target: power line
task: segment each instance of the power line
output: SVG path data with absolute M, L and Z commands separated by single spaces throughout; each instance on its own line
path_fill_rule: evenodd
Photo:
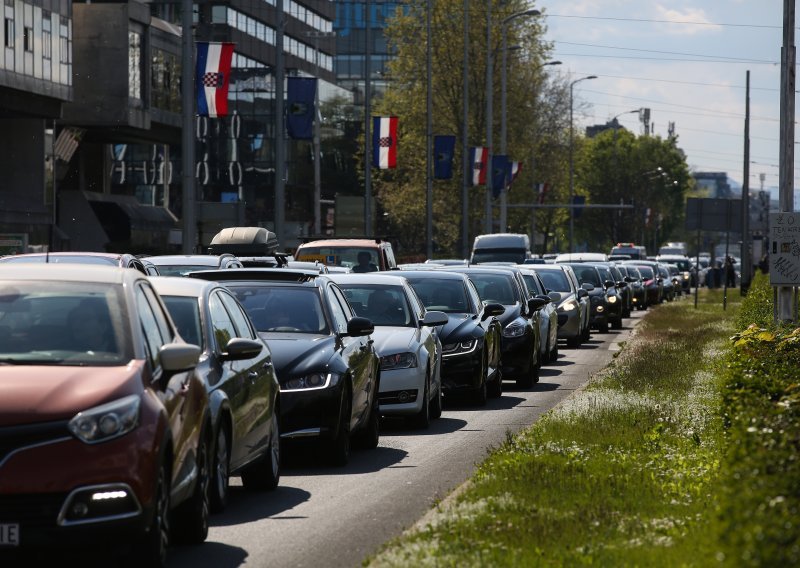
M 603 77 L 647 81 L 660 82 L 672 84 L 682 84 L 689 85 L 728 88 L 745 89 L 745 85 L 734 85 L 714 83 L 710 83 L 674 80 L 655 78 L 603 74 Z M 751 86 L 750 91 L 756 90 L 774 92 L 779 92 L 779 89 L 762 87 L 755 87 Z M 591 74 L 575 71 L 576 75 Z
M 556 51 L 553 55 L 560 58 L 565 56 L 578 57 L 587 57 L 613 59 L 646 60 L 652 61 L 673 62 L 695 62 L 704 63 L 727 64 L 767 65 L 777 65 L 777 62 L 754 63 L 749 60 L 733 60 L 729 61 L 725 60 L 701 59 L 669 58 L 643 57 L 612 55 L 584 54 L 580 53 L 568 53 Z
M 545 13 L 547 17 L 600 20 L 615 21 L 643 22 L 648 23 L 660 23 L 684 25 L 712 26 L 715 27 L 734 27 L 760 29 L 782 29 L 782 26 L 755 24 L 721 23 L 688 21 L 665 20 L 655 19 L 633 18 L 587 16 Z
M 741 61 L 756 63 L 767 63 L 776 65 L 779 63 L 771 60 L 749 59 L 744 59 L 726 56 L 667 51 L 653 50 L 636 48 L 632 48 L 593 44 L 567 42 L 555 40 L 555 43 L 558 44 L 608 49 L 649 53 L 672 55 L 678 55 L 690 57 L 705 57 L 714 59 L 729 60 L 740 62 Z

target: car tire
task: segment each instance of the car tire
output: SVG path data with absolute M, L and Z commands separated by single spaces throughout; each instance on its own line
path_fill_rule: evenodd
M 612 324 L 612 328 L 615 329 L 622 329 L 622 319 L 620 316 L 620 318 L 613 321 Z
M 579 333 L 581 334 L 571 337 L 567 338 L 567 346 L 571 348 L 576 348 L 580 347 L 583 334 L 583 332 Z
M 244 469 L 241 474 L 242 484 L 246 490 L 255 491 L 271 491 L 277 488 L 280 479 L 281 467 L 281 445 L 278 407 L 275 405 L 272 417 L 272 432 L 267 453 L 263 458 Z
M 437 419 L 441 417 L 443 408 L 443 396 L 441 383 L 440 381 L 436 396 L 434 397 L 433 402 L 431 406 L 431 416 L 433 419 Z
M 380 437 L 380 410 L 378 394 L 378 386 L 376 390 L 368 419 L 364 427 L 359 433 L 358 440 L 360 447 L 366 449 L 374 449 L 379 445 Z
M 543 354 L 540 354 L 542 363 L 547 364 L 551 362 L 551 348 L 550 344 L 549 331 L 548 334 L 547 343 Z
M 162 568 L 166 566 L 167 551 L 170 541 L 170 482 L 171 478 L 169 469 L 163 458 L 159 467 L 154 494 L 154 508 L 151 521 L 144 534 L 138 542 L 132 546 L 131 566 L 147 566 L 157 568 Z
M 536 353 L 532 351 L 528 373 L 516 379 L 516 386 L 519 388 L 531 388 L 533 384 L 539 382 L 539 367 L 534 359 Z
M 191 496 L 187 501 L 178 506 L 174 514 L 173 532 L 176 541 L 187 544 L 198 544 L 205 541 L 208 534 L 210 510 L 209 494 L 211 474 L 210 469 L 211 458 L 209 437 L 210 425 L 201 434 L 198 444 L 196 461 L 198 470 L 194 489 Z
M 556 340 L 553 344 L 551 349 L 549 359 L 551 364 L 557 362 L 559 353 L 558 346 L 558 341 Z
M 225 424 L 221 424 L 218 428 L 213 456 L 213 460 L 211 469 L 210 504 L 212 513 L 218 513 L 224 510 L 228 503 L 229 491 L 229 479 L 230 449 L 228 439 L 228 429 Z
M 422 405 L 419 412 L 412 417 L 412 426 L 418 429 L 427 429 L 430 425 L 431 416 L 429 400 L 430 384 L 430 372 L 428 371 L 425 378 L 425 382 L 422 395 Z
M 604 322 L 600 324 L 599 323 L 598 329 L 599 333 L 608 333 L 609 329 L 609 325 L 608 322 Z
M 503 388 L 502 381 L 502 377 L 500 369 L 495 370 L 495 380 L 487 385 L 487 396 L 493 398 L 498 398 L 502 396 Z M 488 362 L 487 364 L 487 370 L 488 368 Z
M 328 454 L 331 464 L 340 467 L 345 466 L 349 460 L 351 449 L 351 442 L 350 421 L 352 397 L 350 393 L 350 388 L 348 383 L 343 390 L 340 405 L 340 412 L 338 430 L 336 436 L 329 441 Z

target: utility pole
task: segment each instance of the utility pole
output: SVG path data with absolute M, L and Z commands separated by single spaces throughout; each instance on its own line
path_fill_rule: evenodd
M 468 163 L 469 159 L 468 137 L 469 123 L 469 109 L 468 98 L 469 94 L 468 81 L 469 35 L 469 0 L 463 0 L 463 38 L 462 103 L 463 107 L 462 122 L 462 207 L 461 213 L 462 217 L 461 237 L 462 243 L 462 258 L 468 258 L 469 252 L 469 198 L 470 176 L 472 165 Z
M 371 134 L 371 64 L 372 48 L 371 27 L 372 23 L 371 16 L 371 0 L 366 0 L 365 4 L 366 16 L 365 20 L 366 24 L 365 33 L 365 71 L 364 108 L 365 115 L 364 119 L 365 145 L 365 186 L 364 209 L 364 234 L 368 237 L 372 236 L 371 195 Z
M 197 233 L 196 218 L 194 121 L 195 111 L 194 88 L 194 52 L 192 11 L 192 0 L 181 0 L 182 50 L 181 60 L 182 64 L 181 77 L 183 86 L 181 98 L 182 110 L 182 248 L 183 254 L 192 254 L 196 252 L 196 237 Z
M 781 51 L 780 119 L 779 170 L 779 211 L 783 213 L 791 213 L 794 209 L 793 197 L 794 157 L 795 85 L 796 61 L 795 32 L 795 0 L 784 0 L 783 15 L 783 43 Z M 779 286 L 776 292 L 776 321 L 793 321 L 794 317 L 793 287 Z
M 426 75 L 427 79 L 426 94 L 426 213 L 426 252 L 428 260 L 433 257 L 433 207 L 432 152 L 433 127 L 432 122 L 432 37 L 431 26 L 432 0 L 427 0 L 426 21 Z
M 742 194 L 742 207 L 743 217 L 742 221 L 741 274 L 740 289 L 742 295 L 746 294 L 751 282 L 752 274 L 752 264 L 751 249 L 752 239 L 750 233 L 749 179 L 750 175 L 750 139 L 749 135 L 750 119 L 750 71 L 746 70 L 746 97 L 745 114 L 744 137 L 744 160 Z
M 285 23 L 284 0 L 276 0 L 276 9 L 278 20 L 276 28 L 275 100 L 275 196 L 274 201 L 275 211 L 274 220 L 276 237 L 281 245 L 285 242 L 284 226 L 285 216 L 286 151 L 286 135 L 284 109 L 284 91 L 285 71 L 284 52 L 283 48 Z
M 487 162 L 485 206 L 485 222 L 484 231 L 487 235 L 493 233 L 492 195 L 493 187 L 493 150 L 492 146 L 493 130 L 493 80 L 492 76 L 493 68 L 493 61 L 491 41 L 492 11 L 492 0 L 487 0 L 486 45 L 487 52 L 486 57 L 486 83 L 485 87 L 486 91 L 486 140 Z

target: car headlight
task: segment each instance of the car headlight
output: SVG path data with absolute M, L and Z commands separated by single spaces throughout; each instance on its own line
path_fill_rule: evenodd
M 136 428 L 138 424 L 141 399 L 139 395 L 130 395 L 114 401 L 80 412 L 69 421 L 68 428 L 72 434 L 85 443 L 92 444 L 109 440 L 122 436 Z
M 601 305 L 597 305 L 596 307 L 596 311 L 599 313 L 605 312 L 604 311 L 605 307 Z
M 456 343 L 444 344 L 442 348 L 443 356 L 468 353 L 474 350 L 477 345 L 477 339 L 469 339 Z
M 307 391 L 326 388 L 337 383 L 340 375 L 333 373 L 310 373 L 308 375 L 292 378 L 285 382 L 285 388 L 281 388 L 283 392 L 299 390 Z
M 516 337 L 522 337 L 525 333 L 526 325 L 522 322 L 518 320 L 515 320 L 503 329 L 502 334 L 505 337 L 511 338 Z
M 685 280 L 689 280 L 690 278 L 690 272 L 686 271 L 683 272 L 683 277 Z
M 577 305 L 573 300 L 569 300 L 569 301 L 563 303 L 558 309 L 560 311 L 567 312 L 572 311 L 577 309 Z
M 613 304 L 617 302 L 617 297 L 612 295 L 613 296 L 608 296 L 607 301 L 609 302 L 607 303 Z
M 380 357 L 380 370 L 390 370 L 412 368 L 417 367 L 417 359 L 416 354 L 409 352 L 408 352 L 384 356 Z

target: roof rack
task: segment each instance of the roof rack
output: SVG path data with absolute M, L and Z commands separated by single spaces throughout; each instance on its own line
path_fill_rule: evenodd
M 308 270 L 304 270 L 281 268 L 241 268 L 234 270 L 227 270 L 223 269 L 213 270 L 205 270 L 190 272 L 186 276 L 193 278 L 215 281 L 264 281 L 303 282 L 310 282 L 320 276 L 319 272 Z

